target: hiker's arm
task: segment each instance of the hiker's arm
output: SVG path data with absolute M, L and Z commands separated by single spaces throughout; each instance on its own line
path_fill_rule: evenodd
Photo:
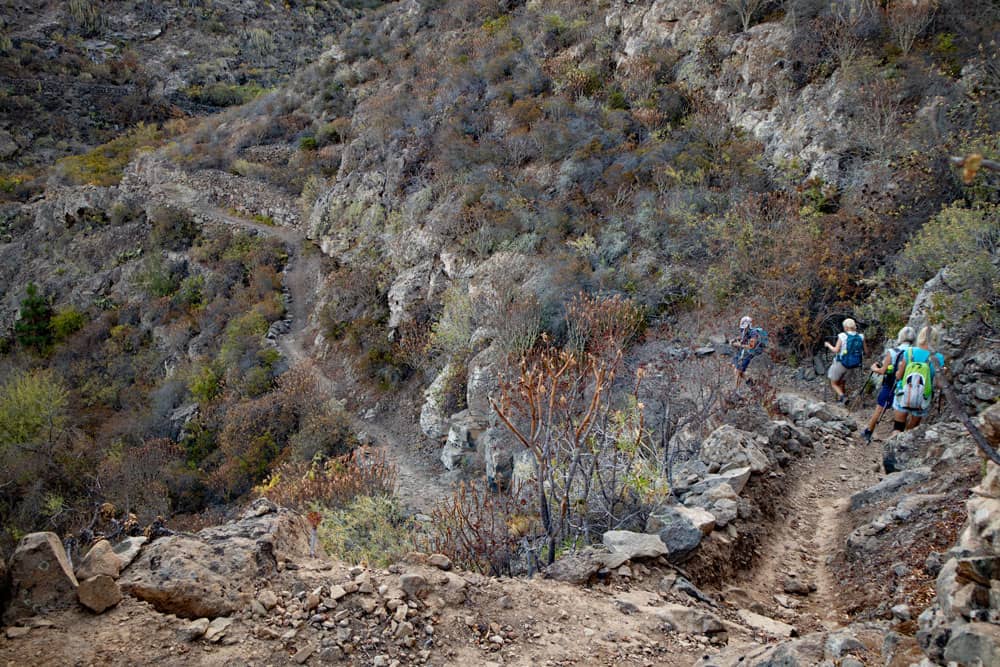
M 906 367 L 907 362 L 906 361 L 906 357 L 904 354 L 901 359 L 895 375 L 897 380 L 902 380 L 904 376 L 904 371 Z
M 840 338 L 838 337 L 837 343 L 835 346 L 830 344 L 828 341 L 824 341 L 825 346 L 829 349 L 836 354 L 840 352 L 841 342 Z
M 892 362 L 891 353 L 887 352 L 881 362 L 881 364 L 877 361 L 873 362 L 870 368 L 874 372 L 884 374 L 886 370 L 891 363 Z

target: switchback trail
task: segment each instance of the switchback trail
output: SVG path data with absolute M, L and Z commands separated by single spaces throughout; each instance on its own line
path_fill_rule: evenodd
M 299 365 L 309 369 L 323 393 L 335 398 L 342 398 L 340 388 L 323 371 L 307 351 L 308 320 L 319 298 L 319 287 L 323 282 L 321 254 L 301 230 L 286 226 L 264 224 L 240 217 L 213 205 L 193 190 L 180 184 L 159 185 L 154 190 L 170 203 L 186 210 L 203 223 L 213 223 L 253 231 L 261 235 L 279 239 L 285 244 L 289 255 L 283 278 L 290 322 L 286 331 L 276 337 L 277 346 L 292 366 Z M 436 501 L 450 493 L 450 486 L 441 479 L 441 475 L 411 447 L 407 446 L 407 439 L 394 433 L 373 420 L 366 420 L 345 409 L 344 413 L 350 421 L 352 428 L 362 441 L 384 449 L 397 468 L 397 493 L 404 505 L 415 511 L 427 513 Z

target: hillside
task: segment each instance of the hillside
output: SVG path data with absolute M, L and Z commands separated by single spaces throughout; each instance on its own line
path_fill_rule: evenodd
M 279 85 L 330 46 L 329 40 L 367 3 L 327 1 L 277 4 L 234 1 L 145 3 L 122 0 L 75 0 L 68 2 L 6 0 L 0 7 L 0 115 L 0 197 L 22 199 L 45 188 L 47 167 L 65 155 L 81 153 L 117 137 L 138 123 L 157 124 L 166 120 L 214 113 L 222 108 L 243 103 Z
M 993 495 L 960 417 L 986 414 L 1000 396 L 1000 176 L 990 167 L 1000 155 L 998 8 L 988 0 L 718 2 L 677 0 L 240 3 L 22 2 L 3 23 L 0 144 L 9 148 L 0 212 L 0 512 L 14 595 L 3 653 L 129 662 L 130 639 L 111 636 L 114 624 L 155 627 L 159 644 L 140 660 L 271 662 L 345 659 L 358 664 L 454 664 L 491 655 L 498 663 L 755 664 L 911 664 L 960 651 L 989 656 L 990 582 L 992 504 L 963 526 L 965 502 Z M 52 611 L 57 633 L 85 626 L 109 640 L 107 648 L 45 648 L 49 625 L 17 610 L 22 546 L 63 542 L 70 573 L 102 535 L 116 543 L 145 529 L 150 542 L 102 587 L 127 597 L 104 616 L 86 616 L 61 578 Z M 883 417 L 870 444 L 860 438 L 879 379 L 867 370 L 904 325 L 929 331 L 930 345 L 945 356 L 954 401 L 937 400 L 921 427 L 898 435 Z M 225 607 L 176 611 L 149 563 L 174 549 L 244 549 L 247 526 L 274 514 L 295 525 L 290 568 L 253 556 L 256 570 L 218 561 Z M 851 316 L 869 343 L 864 364 L 848 374 L 848 404 L 833 404 L 827 347 Z M 457 572 L 445 577 L 467 593 L 437 605 L 423 592 L 394 596 L 397 576 L 428 564 L 412 550 L 445 556 Z M 729 358 L 744 314 L 769 334 L 767 348 L 738 383 Z M 168 615 L 235 621 L 207 641 Z M 361 576 L 385 584 L 342 603 L 333 592 Z M 623 555 L 615 531 L 652 547 Z M 279 596 L 278 612 L 252 605 L 266 588 Z M 590 641 L 547 641 L 562 632 Z M 532 613 L 540 598 L 557 611 Z

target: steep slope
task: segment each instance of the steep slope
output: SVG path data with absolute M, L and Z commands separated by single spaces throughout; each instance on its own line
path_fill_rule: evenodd
M 139 122 L 153 123 L 188 114 L 201 115 L 243 102 L 279 84 L 322 52 L 328 39 L 356 15 L 351 3 L 327 2 L 287 3 L 283 6 L 245 1 L 200 3 L 176 2 L 145 3 L 120 0 L 75 0 L 71 2 L 34 1 L 3 3 L 0 25 L 0 86 L 5 92 L 0 110 L 0 157 L 5 195 L 23 195 L 43 188 L 44 179 L 30 179 L 63 155 L 83 152 L 118 136 Z

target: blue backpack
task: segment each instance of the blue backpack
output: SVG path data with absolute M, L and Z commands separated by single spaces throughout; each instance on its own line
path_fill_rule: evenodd
M 847 337 L 844 350 L 840 353 L 839 360 L 842 365 L 846 368 L 856 368 L 861 365 L 863 354 L 863 339 L 860 334 L 850 333 Z

